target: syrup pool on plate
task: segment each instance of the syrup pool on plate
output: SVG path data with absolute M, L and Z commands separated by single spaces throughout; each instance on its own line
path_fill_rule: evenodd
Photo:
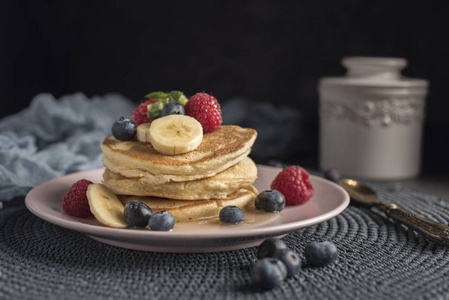
M 257 210 L 254 208 L 244 209 L 245 216 L 245 220 L 238 224 L 230 224 L 222 222 L 218 217 L 204 219 L 196 221 L 186 222 L 181 222 L 175 223 L 174 230 L 179 231 L 203 231 L 226 230 L 237 230 L 247 228 L 252 228 L 261 226 L 281 224 L 281 212 L 271 213 L 265 212 Z

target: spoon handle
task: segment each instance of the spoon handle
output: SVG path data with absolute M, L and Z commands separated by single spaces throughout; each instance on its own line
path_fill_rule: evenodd
M 409 212 L 403 209 L 399 208 L 394 204 L 390 204 L 385 209 L 385 213 L 390 217 L 406 225 L 410 228 L 420 233 L 424 236 L 429 240 L 435 243 L 444 245 L 449 246 L 449 226 L 430 220 Z

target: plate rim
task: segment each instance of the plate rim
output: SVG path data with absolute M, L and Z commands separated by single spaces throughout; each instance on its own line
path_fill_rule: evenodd
M 329 184 L 341 192 L 344 196 L 340 204 L 331 210 L 323 214 L 304 220 L 274 225 L 270 225 L 254 228 L 242 228 L 238 230 L 226 229 L 220 229 L 220 233 L 218 236 L 216 231 L 173 231 L 169 233 L 147 230 L 134 230 L 130 236 L 130 228 L 122 229 L 83 223 L 81 218 L 72 217 L 73 221 L 44 213 L 33 202 L 33 196 L 41 190 L 62 180 L 72 177 L 80 177 L 81 174 L 103 172 L 104 168 L 97 168 L 68 174 L 50 180 L 40 184 L 28 192 L 25 198 L 25 203 L 28 210 L 38 217 L 53 224 L 91 236 L 107 237 L 110 238 L 114 236 L 121 239 L 126 239 L 130 238 L 134 239 L 151 238 L 162 238 L 167 241 L 182 239 L 189 239 L 193 237 L 198 240 L 221 239 L 251 237 L 255 239 L 262 236 L 271 236 L 283 234 L 302 228 L 311 226 L 328 220 L 340 214 L 349 205 L 350 199 L 346 191 L 341 187 L 335 183 L 321 177 L 310 175 L 310 178 L 314 181 L 320 181 Z M 258 169 L 282 170 L 282 168 L 257 164 Z

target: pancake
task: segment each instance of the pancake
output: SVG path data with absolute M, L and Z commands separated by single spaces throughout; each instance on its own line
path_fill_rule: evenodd
M 219 200 L 197 200 L 189 201 L 168 199 L 145 196 L 119 196 L 119 197 L 124 206 L 131 201 L 139 201 L 144 203 L 150 207 L 154 212 L 164 210 L 170 212 L 175 218 L 176 222 L 185 221 L 194 221 L 218 217 L 220 211 L 223 207 L 232 205 L 237 206 L 243 209 L 248 205 L 252 203 L 256 197 L 257 191 L 252 185 L 247 189 L 242 189 L 226 198 Z
M 171 182 L 183 182 L 197 180 L 206 178 L 214 176 L 232 166 L 238 163 L 247 157 L 250 152 L 250 148 L 247 152 L 231 161 L 229 161 L 225 164 L 214 170 L 211 170 L 207 172 L 193 175 L 184 175 L 162 174 L 153 174 L 147 171 L 139 169 L 128 169 L 119 165 L 113 163 L 107 158 L 103 155 L 102 161 L 104 166 L 112 172 L 127 178 L 135 179 L 139 179 L 142 183 L 146 184 L 155 185 L 162 185 Z
M 170 182 L 178 182 L 195 180 L 207 177 L 211 177 L 243 160 L 250 152 L 258 133 L 253 129 L 230 125 L 224 125 L 214 132 L 204 134 L 202 143 L 193 151 L 182 154 L 170 156 L 164 155 L 156 151 L 150 143 L 140 142 L 136 140 L 126 141 L 120 141 L 111 136 L 107 137 L 102 141 L 101 146 L 103 153 L 103 163 L 105 167 L 114 173 L 121 175 L 128 178 L 134 178 L 143 179 L 140 181 L 150 184 L 162 184 Z
M 232 194 L 241 189 L 249 186 L 254 182 L 257 177 L 257 168 L 254 162 L 248 156 L 240 162 L 214 176 L 192 181 L 180 182 L 170 182 L 163 184 L 156 185 L 152 184 L 146 184 L 144 180 L 140 179 L 128 178 L 114 173 L 106 169 L 103 175 L 103 183 L 111 189 L 115 194 L 122 195 L 151 196 L 175 199 L 181 200 L 218 199 L 226 198 L 228 195 Z

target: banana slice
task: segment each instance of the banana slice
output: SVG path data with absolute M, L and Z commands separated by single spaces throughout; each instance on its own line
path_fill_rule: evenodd
M 169 115 L 152 121 L 149 130 L 149 139 L 154 148 L 159 152 L 166 155 L 174 155 L 189 152 L 194 150 L 201 144 L 203 136 L 203 130 L 201 124 L 195 119 L 191 117 L 183 115 Z
M 138 141 L 145 142 L 150 142 L 149 134 L 149 130 L 151 123 L 143 123 L 137 127 L 137 131 L 136 136 Z
M 92 212 L 98 221 L 105 225 L 109 227 L 120 228 L 124 228 L 128 227 L 128 223 L 125 221 L 124 212 L 124 206 L 113 192 L 107 187 L 105 185 L 96 183 L 97 184 L 89 184 L 87 191 L 87 196 L 91 212 Z

